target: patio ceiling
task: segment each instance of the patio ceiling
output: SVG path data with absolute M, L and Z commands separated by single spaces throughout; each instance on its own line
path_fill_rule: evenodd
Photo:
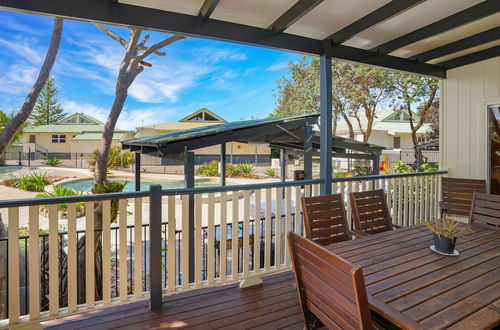
M 126 26 L 136 26 L 154 30 L 215 39 L 317 55 L 327 54 L 335 58 L 438 77 L 446 78 L 446 70 L 500 55 L 500 0 L 373 0 L 369 1 L 361 0 L 199 0 L 0 0 L 0 8 Z

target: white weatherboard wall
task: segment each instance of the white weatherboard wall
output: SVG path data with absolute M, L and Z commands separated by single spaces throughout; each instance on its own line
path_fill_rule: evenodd
M 500 57 L 495 58 L 447 71 L 447 80 L 443 80 L 441 85 L 442 99 L 440 110 L 440 150 L 441 168 L 449 170 L 449 176 L 464 178 L 487 179 L 487 118 L 486 113 L 488 104 L 500 104 Z

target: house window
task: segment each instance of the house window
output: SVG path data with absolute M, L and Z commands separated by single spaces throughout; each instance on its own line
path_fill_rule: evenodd
M 36 135 L 29 135 L 29 143 L 36 143 Z
M 394 139 L 394 149 L 400 149 L 401 147 L 401 138 L 397 136 L 395 136 Z
M 52 143 L 66 143 L 66 135 L 52 135 Z

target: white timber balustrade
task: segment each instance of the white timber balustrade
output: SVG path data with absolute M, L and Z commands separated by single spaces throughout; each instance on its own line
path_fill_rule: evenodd
M 304 230 L 300 198 L 320 194 L 320 179 L 234 186 L 162 190 L 160 186 L 152 186 L 149 191 L 0 201 L 0 212 L 8 230 L 7 237 L 0 237 L 0 252 L 7 258 L 0 258 L 0 269 L 9 286 L 0 291 L 0 327 L 39 321 L 45 319 L 143 300 L 150 299 L 152 307 L 161 308 L 164 295 L 237 281 L 243 288 L 261 283 L 260 276 L 291 268 L 286 232 L 292 231 L 303 236 Z M 394 223 L 407 227 L 438 216 L 440 177 L 447 172 L 429 172 L 380 176 L 339 178 L 331 179 L 332 193 L 342 193 L 349 218 L 351 214 L 348 192 L 383 188 Z M 194 227 L 190 227 L 190 221 L 194 221 Z M 19 234 L 25 226 L 28 230 Z M 191 237 L 195 245 L 189 244 Z M 190 197 L 194 204 L 191 209 Z

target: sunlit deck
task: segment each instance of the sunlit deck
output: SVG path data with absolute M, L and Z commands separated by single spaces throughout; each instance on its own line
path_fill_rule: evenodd
M 257 328 L 266 329 L 303 329 L 303 324 L 292 271 L 286 271 L 263 277 L 263 285 L 240 290 L 238 283 L 181 293 L 163 298 L 163 309 L 159 312 L 151 312 L 148 300 L 66 317 L 41 323 L 43 326 L 52 329 L 98 329 L 123 328 L 144 329 L 153 327 L 170 328 L 180 328 L 184 327 L 206 329 L 226 328 L 237 329 Z

